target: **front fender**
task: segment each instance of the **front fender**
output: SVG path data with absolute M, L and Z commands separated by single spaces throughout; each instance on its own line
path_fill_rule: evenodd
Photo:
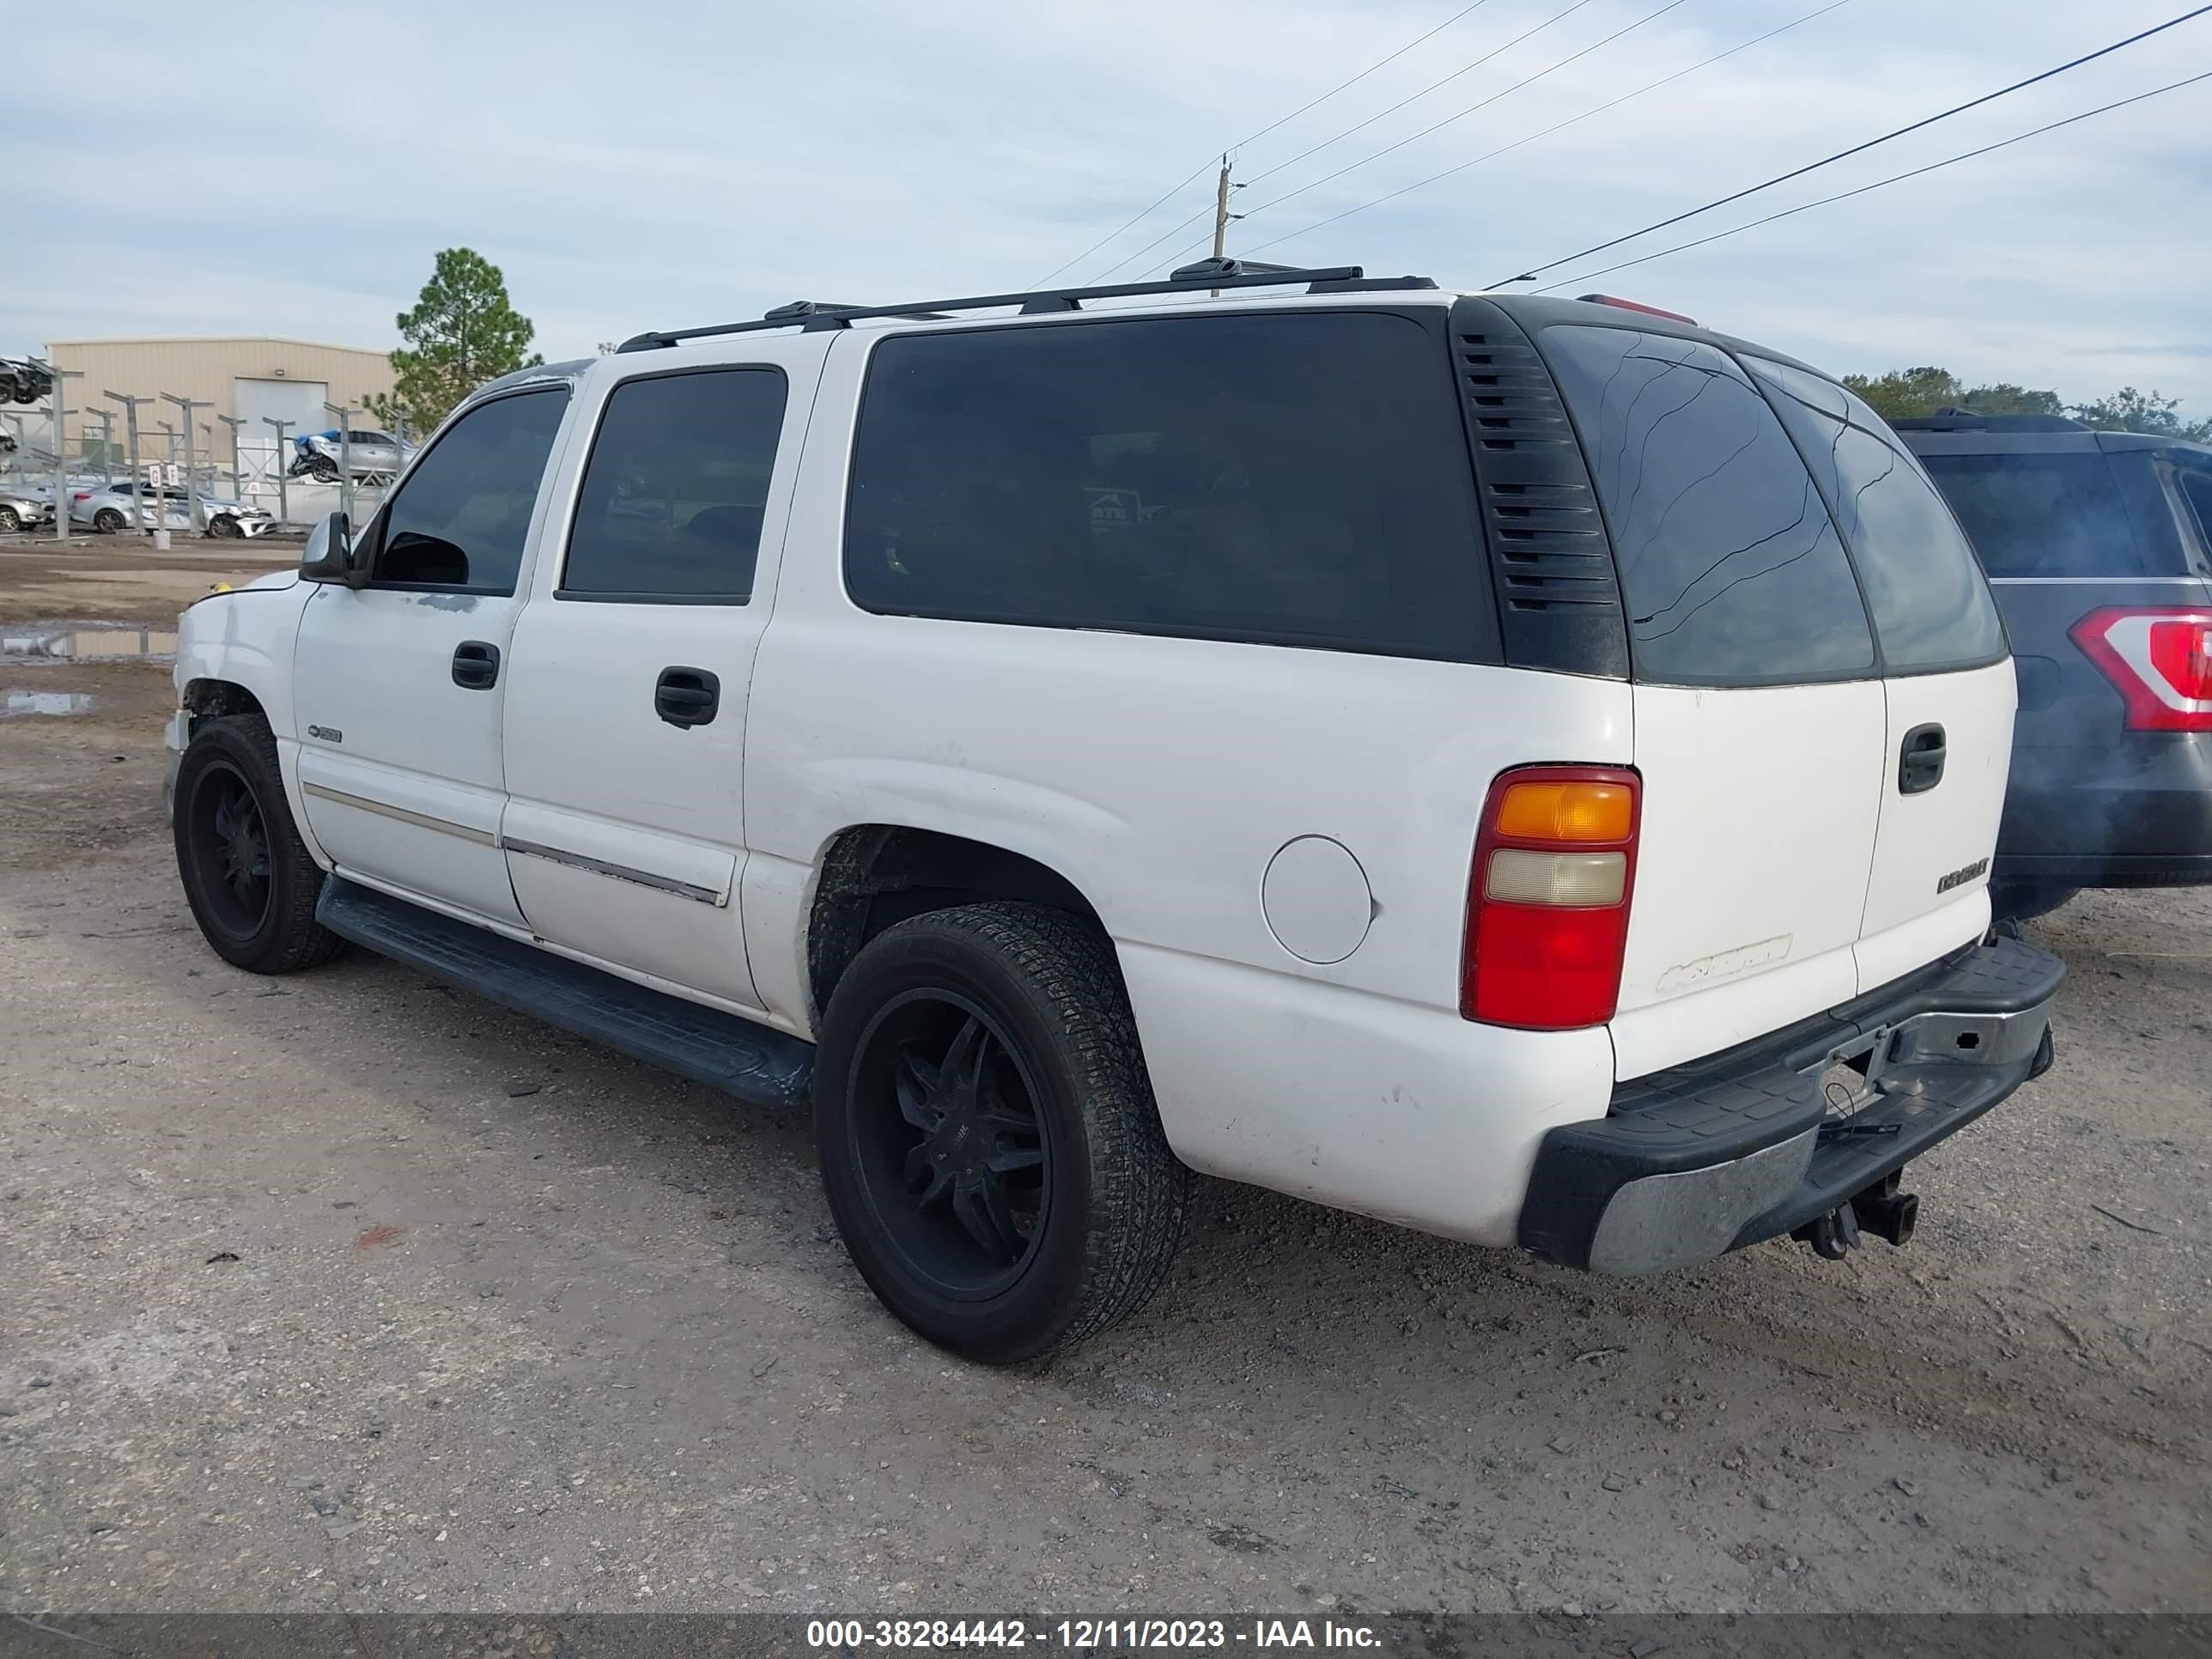
M 175 736 L 186 740 L 197 710 L 223 702 L 214 688 L 235 686 L 258 704 L 275 737 L 292 815 L 317 862 L 328 864 L 312 840 L 297 786 L 297 730 L 291 671 L 301 614 L 319 590 L 288 572 L 265 577 L 248 586 L 197 601 L 180 616 L 173 678 L 181 714 Z

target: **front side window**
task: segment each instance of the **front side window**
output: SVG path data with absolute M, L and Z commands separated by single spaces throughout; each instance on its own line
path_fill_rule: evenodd
M 1909 672 L 1959 668 L 1996 661 L 2007 649 L 2002 622 L 1974 555 L 1950 512 L 1904 443 L 1869 407 L 1837 383 L 1805 371 L 1753 356 L 1747 360 L 1834 505 L 1836 520 L 1864 586 L 1887 671 Z
M 1687 685 L 1779 684 L 1870 676 L 1875 659 L 1865 609 L 1832 522 L 1807 469 L 1766 402 L 1727 356 L 1705 343 L 1626 329 L 1564 324 L 1542 330 L 1540 343 L 1575 421 L 1612 538 L 1638 679 Z
M 461 588 L 485 593 L 513 593 L 520 566 L 534 503 L 568 400 L 565 388 L 550 388 L 493 399 L 471 410 L 452 424 L 409 474 L 374 530 L 374 582 L 385 585 Z
M 876 344 L 855 437 L 845 551 L 847 588 L 858 605 L 882 613 L 1213 638 L 1465 660 L 1480 652 L 1489 598 L 1470 469 L 1443 343 L 1421 322 L 1389 313 L 1309 312 L 1023 326 L 895 336 Z
M 559 592 L 563 597 L 744 604 L 751 593 L 765 508 L 787 400 L 786 376 L 775 368 L 741 368 L 657 376 L 625 381 L 611 392 L 586 467 Z

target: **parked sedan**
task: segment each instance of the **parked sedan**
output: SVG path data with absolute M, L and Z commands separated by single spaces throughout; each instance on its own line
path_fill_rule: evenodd
M 133 485 L 128 480 L 71 491 L 70 519 L 104 534 L 123 531 L 133 521 Z M 276 520 L 264 509 L 235 501 L 202 494 L 199 498 L 209 536 L 217 538 L 258 537 L 274 527 Z M 188 495 L 181 487 L 164 487 L 161 491 L 160 526 L 174 531 L 191 529 Z M 155 491 L 141 485 L 139 493 L 145 498 L 136 516 L 142 528 L 155 527 Z
M 289 470 L 291 477 L 307 476 L 325 483 L 337 483 L 343 467 L 349 466 L 355 479 L 378 479 L 393 477 L 414 453 L 414 446 L 404 445 L 390 433 L 371 429 L 349 429 L 342 435 L 337 428 L 302 434 L 295 439 L 295 457 Z
M 54 512 L 49 501 L 12 487 L 0 487 L 0 534 L 13 533 L 21 530 L 52 522 Z

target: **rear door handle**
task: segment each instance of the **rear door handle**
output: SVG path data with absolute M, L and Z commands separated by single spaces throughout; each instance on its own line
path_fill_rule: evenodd
M 465 641 L 456 647 L 452 662 L 452 678 L 454 684 L 465 689 L 477 690 L 491 689 L 497 682 L 501 653 L 496 646 L 486 641 Z
M 1905 737 L 1901 750 L 1898 781 L 1900 794 L 1923 793 L 1935 787 L 1942 781 L 1947 756 L 1946 733 L 1940 723 L 1927 723 L 1911 729 Z
M 658 678 L 654 696 L 654 709 L 659 719 L 683 730 L 711 723 L 718 711 L 720 684 L 715 673 L 697 668 L 673 665 L 665 668 Z

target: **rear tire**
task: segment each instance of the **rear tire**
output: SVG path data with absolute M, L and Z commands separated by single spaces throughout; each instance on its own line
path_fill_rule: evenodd
M 1990 888 L 1993 921 L 2022 922 L 2048 915 L 2067 903 L 2081 890 L 2076 887 L 2026 880 L 1993 882 Z
M 13 507 L 0 505 L 0 534 L 14 534 L 22 527 L 20 515 Z
M 200 723 L 180 761 L 173 803 L 173 834 L 180 877 L 196 921 L 211 948 L 232 964 L 258 974 L 280 975 L 316 966 L 340 954 L 345 942 L 317 924 L 314 909 L 325 879 L 298 834 L 283 790 L 275 742 L 266 721 L 257 714 L 222 717 Z
M 93 529 L 101 533 L 112 534 L 118 532 L 125 526 L 125 518 L 122 512 L 111 507 L 97 511 L 93 520 Z
M 990 902 L 924 914 L 893 926 L 866 945 L 838 983 L 823 1020 L 816 1069 L 816 1127 L 828 1200 L 857 1267 L 888 1309 L 930 1342 L 983 1364 L 1016 1364 L 1086 1340 L 1137 1311 L 1161 1285 L 1189 1224 L 1194 1181 L 1164 1139 L 1113 947 L 1096 928 L 1067 914 L 1028 904 Z

